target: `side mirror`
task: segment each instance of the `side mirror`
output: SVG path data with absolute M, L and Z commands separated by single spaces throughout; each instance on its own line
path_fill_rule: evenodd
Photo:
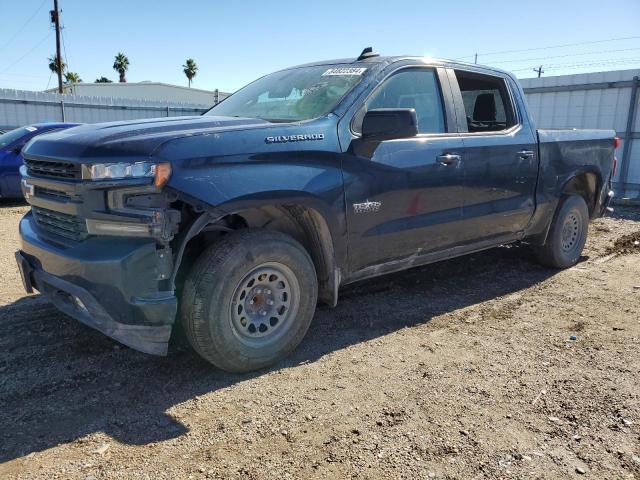
M 19 154 L 22 150 L 24 146 L 24 144 L 20 145 L 18 145 L 11 148 L 10 150 L 12 153 Z
M 416 112 L 411 108 L 382 108 L 369 110 L 365 115 L 362 122 L 362 139 L 385 140 L 405 138 L 409 138 L 418 135 Z

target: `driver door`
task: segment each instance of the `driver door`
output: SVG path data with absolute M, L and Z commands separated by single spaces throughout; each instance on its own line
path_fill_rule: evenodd
M 343 164 L 349 236 L 349 264 L 351 272 L 363 271 L 363 276 L 368 276 L 367 271 L 374 274 L 380 264 L 394 262 L 404 266 L 420 255 L 445 250 L 455 245 L 459 236 L 462 220 L 463 160 L 461 156 L 462 141 L 457 132 L 451 106 L 449 86 L 446 76 L 440 69 L 423 67 L 406 67 L 393 72 L 372 93 L 355 116 L 352 127 L 356 132 L 367 110 L 385 108 L 415 108 L 418 125 L 418 135 L 414 137 L 381 141 L 367 149 L 352 149 Z M 362 141 L 356 138 L 352 144 Z

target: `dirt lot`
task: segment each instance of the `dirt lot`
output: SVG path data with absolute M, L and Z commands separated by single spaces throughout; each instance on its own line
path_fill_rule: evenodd
M 25 206 L 0 205 L 0 453 L 1 478 L 251 478 L 457 478 L 640 478 L 640 246 L 640 210 L 620 209 L 615 217 L 594 222 L 582 263 L 562 273 L 539 267 L 523 247 L 502 248 L 356 285 L 343 291 L 338 308 L 319 310 L 306 340 L 292 358 L 276 368 L 250 375 L 229 375 L 216 370 L 187 351 L 157 358 L 134 352 L 58 313 L 40 296 L 24 296 L 12 256 L 18 245 L 16 227 Z

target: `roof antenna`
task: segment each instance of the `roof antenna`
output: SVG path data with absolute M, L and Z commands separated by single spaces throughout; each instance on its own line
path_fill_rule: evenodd
M 379 56 L 379 54 L 373 52 L 373 48 L 371 47 L 366 47 L 361 53 L 357 59 L 357 61 L 365 60 L 365 59 Z

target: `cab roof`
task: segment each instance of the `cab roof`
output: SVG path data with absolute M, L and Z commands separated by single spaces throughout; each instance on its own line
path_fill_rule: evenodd
M 450 67 L 473 67 L 474 69 L 490 71 L 505 74 L 512 76 L 510 72 L 493 67 L 449 59 L 436 58 L 427 56 L 404 55 L 394 56 L 388 56 L 376 55 L 360 60 L 357 58 L 345 58 L 319 61 L 298 65 L 292 68 L 315 66 L 345 64 L 364 67 L 383 64 L 386 65 L 402 61 L 409 61 L 413 60 L 417 63 L 427 62 L 430 64 L 435 64 Z

